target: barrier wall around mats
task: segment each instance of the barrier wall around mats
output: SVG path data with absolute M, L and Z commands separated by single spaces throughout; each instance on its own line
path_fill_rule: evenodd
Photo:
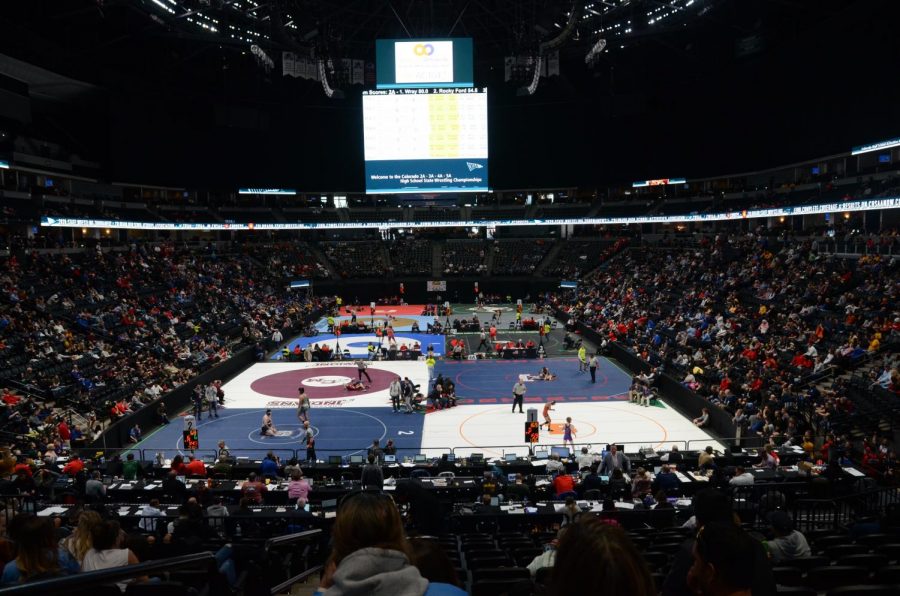
M 697 393 L 683 386 L 678 380 L 667 374 L 662 374 L 657 377 L 657 387 L 667 403 L 682 415 L 692 419 L 700 416 L 702 408 L 706 407 L 709 411 L 709 423 L 706 429 L 712 431 L 720 437 L 736 437 L 737 429 L 733 423 L 731 415 L 726 411 L 711 404 Z M 650 371 L 651 366 L 618 342 L 609 342 L 607 345 L 608 355 L 624 366 L 633 374 Z M 602 344 L 603 339 L 598 332 L 582 323 L 576 322 L 580 335 L 598 347 Z M 565 321 L 570 317 L 565 313 L 557 310 L 557 318 Z

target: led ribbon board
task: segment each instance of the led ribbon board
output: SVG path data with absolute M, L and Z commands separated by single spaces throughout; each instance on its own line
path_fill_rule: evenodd
M 788 216 L 794 216 L 893 209 L 900 208 L 900 196 L 894 197 L 813 205 L 697 214 L 596 218 L 518 219 L 465 221 L 459 220 L 444 221 L 380 222 L 240 223 L 205 223 L 147 222 L 55 217 L 45 216 L 41 218 L 41 227 L 126 229 L 145 230 L 175 230 L 198 231 L 229 230 L 241 231 L 369 229 L 390 229 L 525 226 L 572 225 L 625 225 L 651 223 L 680 223 L 722 221 Z

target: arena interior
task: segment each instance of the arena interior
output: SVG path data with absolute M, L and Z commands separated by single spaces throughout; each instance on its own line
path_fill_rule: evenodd
M 0 6 L 0 539 L 0 595 L 301 596 L 844 595 L 900 594 L 900 263 L 900 89 L 895 2 L 828 0 L 812 3 L 733 0 L 8 0 Z

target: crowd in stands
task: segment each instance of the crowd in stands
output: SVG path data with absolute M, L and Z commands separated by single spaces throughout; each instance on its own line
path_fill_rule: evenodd
M 73 254 L 21 253 L 0 261 L 0 374 L 15 390 L 0 406 L 0 430 L 35 442 L 43 454 L 48 444 L 60 449 L 75 438 L 84 442 L 94 438 L 107 418 L 114 421 L 146 405 L 232 355 L 243 346 L 255 346 L 259 354 L 275 330 L 287 332 L 328 301 L 285 292 L 280 273 L 268 274 L 243 255 L 222 255 L 176 251 L 172 245 L 138 245 L 124 251 L 91 250 Z M 81 424 L 71 423 L 75 411 Z M 17 392 L 28 398 L 15 399 Z
M 579 240 L 568 240 L 563 243 L 553 262 L 543 270 L 543 274 L 549 277 L 558 277 L 566 280 L 579 278 L 583 274 L 596 267 L 599 263 L 598 259 L 601 251 L 606 248 L 607 244 L 602 242 Z
M 279 242 L 272 245 L 266 244 L 247 244 L 245 250 L 248 254 L 267 267 L 269 274 L 275 278 L 280 278 L 286 281 L 305 279 L 327 279 L 331 276 L 328 268 L 320 262 L 307 243 L 299 241 L 291 241 L 289 242 Z
M 572 294 L 551 297 L 552 304 L 568 313 L 570 325 L 577 320 L 600 332 L 608 341 L 618 341 L 648 363 L 653 374 L 669 373 L 716 407 L 725 409 L 746 435 L 774 444 L 802 445 L 811 460 L 828 459 L 828 448 L 835 446 L 858 462 L 864 446 L 847 440 L 856 407 L 839 380 L 830 389 L 816 385 L 835 369 L 847 370 L 866 360 L 877 365 L 882 385 L 895 393 L 899 391 L 896 352 L 900 340 L 898 261 L 870 255 L 852 261 L 818 253 L 810 242 L 781 245 L 768 238 L 751 234 L 743 237 L 717 237 L 686 249 L 629 251 L 596 272 Z M 881 459 L 897 465 L 893 446 L 882 447 Z
M 449 276 L 478 275 L 486 272 L 485 255 L 485 243 L 480 241 L 446 241 L 442 253 L 444 274 Z
M 493 249 L 495 253 L 492 269 L 494 275 L 529 275 L 534 274 L 538 266 L 546 255 L 552 245 L 551 240 L 539 239 L 537 240 L 515 240 L 497 241 Z
M 424 240 L 411 236 L 407 236 L 397 240 L 393 241 L 388 248 L 392 266 L 392 270 L 395 274 L 406 275 L 430 275 L 432 271 L 432 245 L 428 240 Z
M 380 241 L 364 242 L 348 242 L 340 241 L 321 243 L 327 258 L 333 263 L 338 274 L 342 279 L 382 277 L 386 272 L 387 268 L 382 255 L 382 249 Z

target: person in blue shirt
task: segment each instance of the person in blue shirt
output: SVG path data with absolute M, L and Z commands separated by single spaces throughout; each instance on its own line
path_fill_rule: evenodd
M 278 458 L 271 451 L 266 454 L 264 459 L 261 461 L 260 472 L 263 477 L 277 478 L 279 469 Z
M 80 571 L 80 566 L 67 552 L 58 545 L 53 524 L 49 517 L 39 517 L 28 514 L 20 514 L 8 524 L 8 533 L 17 546 L 17 557 L 6 564 L 0 577 L 0 585 L 7 586 L 77 573 Z

